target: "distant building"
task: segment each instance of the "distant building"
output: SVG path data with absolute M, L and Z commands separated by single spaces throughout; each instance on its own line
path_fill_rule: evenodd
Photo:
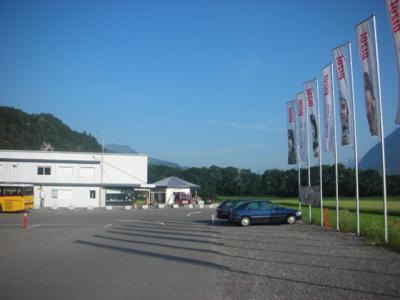
M 153 185 L 147 184 L 148 160 L 147 155 L 131 154 L 61 152 L 51 151 L 0 150 L 0 183 L 7 184 L 34 184 L 34 202 L 35 208 L 46 207 L 103 207 L 107 205 L 128 205 L 132 203 L 134 189 L 149 190 Z
M 190 182 L 184 180 L 177 177 L 172 176 L 159 181 L 152 183 L 155 185 L 154 192 L 154 199 L 159 203 L 164 203 L 168 205 L 171 205 L 178 201 L 181 196 L 185 197 L 192 198 L 194 191 L 194 195 L 197 196 L 197 189 L 199 186 Z

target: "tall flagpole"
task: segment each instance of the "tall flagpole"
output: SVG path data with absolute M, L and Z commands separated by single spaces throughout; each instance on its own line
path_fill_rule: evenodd
M 298 118 L 297 96 L 296 98 L 294 107 L 295 109 L 295 133 L 295 146 L 297 151 L 296 152 L 296 156 L 298 168 L 298 208 L 301 212 L 301 200 L 300 196 L 301 184 L 301 167 L 300 148 L 300 142 L 299 125 L 300 121 Z M 296 121 L 297 119 L 298 121 L 297 123 Z
M 298 173 L 298 208 L 301 212 L 301 200 L 300 196 L 301 184 L 301 166 L 300 147 L 300 136 L 299 131 L 300 121 L 298 117 L 298 109 L 297 104 L 298 106 L 297 98 L 296 96 L 295 107 L 295 116 L 296 114 L 295 120 L 295 134 L 296 138 L 295 141 L 295 145 L 297 149 L 297 153 Z M 296 119 L 297 120 L 299 121 L 296 122 Z
M 385 149 L 384 132 L 382 110 L 381 90 L 380 77 L 380 71 L 379 58 L 377 40 L 376 22 L 375 15 L 373 15 L 373 24 L 375 39 L 375 48 L 376 54 L 377 72 L 378 86 L 379 104 L 380 110 L 379 115 L 380 113 L 380 124 L 381 140 L 382 162 L 382 167 L 383 187 L 384 209 L 384 216 L 385 236 L 385 243 L 388 243 L 388 231 L 387 208 L 387 202 L 386 179 L 386 170 Z
M 317 105 L 318 123 L 318 131 L 319 151 L 319 158 L 320 188 L 320 214 L 321 214 L 320 218 L 321 222 L 321 226 L 323 226 L 324 219 L 323 212 L 324 203 L 323 200 L 323 192 L 322 171 L 322 153 L 321 136 L 320 115 L 320 111 L 319 92 L 319 88 L 318 79 L 316 79 L 316 88 L 317 98 L 316 96 L 317 101 Z
M 336 134 L 337 136 L 336 129 L 336 111 L 335 106 L 336 108 L 335 99 L 335 95 L 333 69 L 333 63 L 330 64 L 331 68 L 331 72 L 332 88 L 333 109 L 333 113 L 334 131 L 334 143 L 335 147 L 334 151 L 335 163 L 335 181 L 336 201 L 336 228 L 338 232 L 340 228 L 339 225 L 339 198 L 338 177 L 338 167 L 337 146 L 337 139 Z
M 105 149 L 104 142 L 104 129 L 102 132 L 102 147 L 101 164 L 101 183 L 99 196 L 100 200 L 100 204 L 99 206 L 100 208 L 103 200 L 103 196 L 105 200 L 105 189 L 103 194 L 103 185 L 104 177 L 103 179 L 104 173 L 104 153 Z
M 301 173 L 300 156 L 299 158 L 300 154 L 300 147 L 301 146 L 297 145 L 298 150 L 297 154 L 298 154 L 297 160 L 298 158 L 298 193 L 299 201 L 298 206 L 300 211 L 301 209 L 301 201 L 300 197 L 301 181 Z
M 306 128 L 307 146 L 307 154 L 308 172 L 308 186 L 311 187 L 311 182 L 310 163 L 310 154 L 309 135 L 309 127 L 308 106 L 307 97 L 305 93 L 304 94 L 304 98 L 306 110 Z M 312 222 L 312 213 L 311 204 L 308 205 L 309 209 L 309 224 L 313 223 Z
M 355 108 L 354 85 L 353 71 L 352 60 L 351 41 L 348 41 L 349 46 L 350 72 L 352 88 L 351 90 L 352 92 L 352 96 L 353 118 L 353 126 L 354 130 L 353 135 L 354 146 L 355 168 L 356 190 L 356 204 L 357 226 L 357 235 L 360 235 L 360 216 L 359 205 L 360 207 L 359 198 L 359 192 L 358 171 L 358 156 L 357 135 L 356 121 Z

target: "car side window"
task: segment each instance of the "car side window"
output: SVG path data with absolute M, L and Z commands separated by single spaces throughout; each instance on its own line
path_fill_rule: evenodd
M 253 202 L 248 205 L 248 210 L 258 210 L 259 208 L 259 206 L 257 202 Z
M 260 205 L 260 209 L 266 210 L 268 209 L 272 209 L 272 207 L 270 203 L 266 202 L 261 202 Z

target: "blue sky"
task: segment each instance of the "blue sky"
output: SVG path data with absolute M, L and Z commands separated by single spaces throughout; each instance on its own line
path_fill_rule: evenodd
M 377 19 L 377 28 L 380 54 L 384 125 L 386 135 L 393 131 L 399 79 L 397 74 L 395 52 L 388 19 L 383 1 L 369 0 L 335 1 L 70 1 L 8 1 L 0 0 L 0 104 L 19 108 L 30 113 L 51 113 L 62 120 L 74 130 L 91 132 L 101 143 L 103 130 L 106 143 L 125 144 L 142 153 L 188 166 L 233 166 L 260 171 L 271 168 L 287 168 L 286 103 L 302 90 L 304 81 L 320 76 L 321 68 L 331 61 L 331 49 L 348 40 L 353 41 L 353 54 L 359 147 L 360 157 L 378 141 L 368 135 L 354 25 L 375 12 Z M 339 161 L 346 162 L 352 158 L 352 149 L 339 147 Z M 325 160 L 329 164 L 333 160 L 328 156 Z

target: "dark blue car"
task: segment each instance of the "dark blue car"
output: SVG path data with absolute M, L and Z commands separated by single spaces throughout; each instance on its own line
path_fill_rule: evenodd
M 231 211 L 232 209 L 245 202 L 250 201 L 248 200 L 225 200 L 218 206 L 216 210 L 216 214 L 217 218 L 222 219 L 228 219 Z
M 229 218 L 230 221 L 241 224 L 243 226 L 247 226 L 251 224 L 276 223 L 281 223 L 294 224 L 297 220 L 301 219 L 302 213 L 298 210 L 282 207 L 275 205 L 270 202 L 266 201 L 250 201 L 241 204 L 235 208 L 232 209 Z

